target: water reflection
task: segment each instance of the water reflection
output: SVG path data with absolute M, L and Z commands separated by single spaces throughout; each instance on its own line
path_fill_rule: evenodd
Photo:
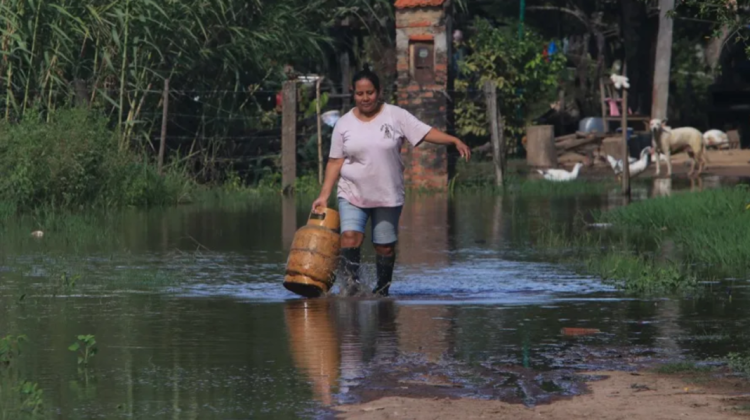
M 64 418 L 296 418 L 305 417 L 317 404 L 328 405 L 355 394 L 380 371 L 411 375 L 415 365 L 437 370 L 452 363 L 492 362 L 513 368 L 589 367 L 604 354 L 620 355 L 635 346 L 666 349 L 675 354 L 718 356 L 748 347 L 747 283 L 736 279 L 731 300 L 721 293 L 698 297 L 677 297 L 667 301 L 639 299 L 617 292 L 609 285 L 554 264 L 534 261 L 527 247 L 540 227 L 550 223 L 570 224 L 581 214 L 611 206 L 621 195 L 608 196 L 534 198 L 485 194 L 460 194 L 455 198 L 436 195 L 410 197 L 402 219 L 402 243 L 392 299 L 366 300 L 337 298 L 303 301 L 285 291 L 281 285 L 289 244 L 300 221 L 309 215 L 309 206 L 291 198 L 236 207 L 185 208 L 115 214 L 96 237 L 62 238 L 53 231 L 41 241 L 31 241 L 26 229 L 19 240 L 6 236 L 0 247 L 0 334 L 26 334 L 33 340 L 23 358 L 25 377 L 41 384 L 50 409 Z M 67 350 L 75 334 L 95 333 L 101 349 L 87 375 L 79 374 L 74 355 Z M 564 327 L 600 329 L 603 334 L 582 338 L 562 338 L 559 331 Z M 672 179 L 656 179 L 647 194 L 655 196 L 672 194 Z M 82 275 L 73 291 L 55 289 L 62 273 Z M 662 258 L 674 258 L 674 244 L 666 240 L 659 248 Z M 674 191 L 689 189 L 687 179 L 674 179 Z M 707 176 L 702 188 L 710 188 L 716 180 Z
M 747 323 L 729 325 L 726 321 L 734 317 L 721 307 L 702 314 L 702 319 L 696 319 L 696 308 L 706 308 L 705 302 L 695 301 L 690 305 L 679 299 L 638 300 L 610 299 L 573 300 L 545 306 L 534 305 L 510 307 L 501 305 L 426 305 L 390 300 L 366 300 L 330 298 L 316 301 L 288 301 L 284 306 L 290 351 L 298 371 L 306 377 L 316 400 L 325 405 L 355 401 L 374 386 L 381 392 L 408 392 L 421 381 L 429 383 L 441 378 L 449 382 L 461 381 L 461 374 L 479 375 L 467 362 L 495 365 L 522 375 L 536 376 L 535 371 L 521 372 L 520 368 L 541 369 L 629 369 L 637 362 L 667 361 L 686 354 L 701 355 L 705 342 L 700 339 L 718 328 L 725 337 L 713 340 L 712 352 L 725 348 Z M 602 333 L 589 337 L 562 338 L 561 331 L 565 327 L 598 329 Z M 511 395 L 516 383 L 493 384 L 491 392 Z M 463 383 L 464 392 L 485 392 Z
M 652 196 L 653 198 L 670 196 L 672 192 L 672 178 L 657 178 L 659 177 L 653 179 L 653 183 Z
M 285 195 L 282 198 L 282 230 L 281 235 L 283 248 L 286 252 L 290 250 L 297 228 L 297 212 L 296 201 L 294 195 Z
M 289 338 L 289 346 L 296 367 L 305 372 L 312 383 L 314 397 L 326 405 L 332 405 L 332 389 L 339 379 L 339 365 L 341 361 L 340 347 L 335 324 L 330 314 L 332 309 L 330 300 L 324 299 L 291 301 L 284 308 L 285 320 Z
M 437 363 L 444 356 L 448 354 L 454 342 L 452 323 L 455 308 L 434 305 L 436 306 L 400 306 L 397 318 L 400 353 L 408 354 L 421 354 L 427 362 Z
M 704 188 L 711 189 L 716 189 L 721 187 L 722 185 L 722 181 L 720 176 L 716 175 L 706 175 L 702 178 L 703 180 L 703 184 Z
M 443 194 L 436 194 L 417 197 L 409 201 L 405 208 L 400 221 L 399 250 L 408 250 L 404 252 L 399 252 L 399 263 L 411 265 L 428 265 L 435 268 L 447 265 L 449 261 L 449 255 L 445 251 L 448 247 L 448 197 Z
M 286 303 L 284 310 L 290 349 L 297 369 L 305 374 L 311 384 L 315 399 L 326 405 L 332 405 L 334 392 L 345 398 L 351 386 L 359 385 L 373 363 L 377 364 L 394 360 L 401 355 L 419 355 L 422 361 L 436 363 L 453 352 L 455 340 L 453 322 L 456 318 L 455 307 L 436 305 L 422 306 L 398 305 L 392 300 L 367 300 L 330 298 L 313 300 L 293 300 Z

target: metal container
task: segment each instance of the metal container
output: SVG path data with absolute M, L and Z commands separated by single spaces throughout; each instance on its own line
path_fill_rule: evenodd
M 606 133 L 604 120 L 602 118 L 594 117 L 587 117 L 579 121 L 579 127 L 578 131 L 585 133 L 593 133 L 597 132 L 602 134 Z

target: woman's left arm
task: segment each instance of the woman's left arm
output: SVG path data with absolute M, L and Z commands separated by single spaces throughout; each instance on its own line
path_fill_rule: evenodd
M 471 149 L 459 139 L 432 127 L 425 137 L 424 140 L 430 143 L 442 145 L 454 145 L 462 157 L 469 161 L 471 154 Z

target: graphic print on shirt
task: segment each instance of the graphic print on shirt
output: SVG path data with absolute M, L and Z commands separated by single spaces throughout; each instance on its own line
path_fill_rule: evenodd
M 384 133 L 384 137 L 388 139 L 392 139 L 393 138 L 393 134 L 395 131 L 392 125 L 387 123 L 386 123 L 381 126 L 380 131 Z

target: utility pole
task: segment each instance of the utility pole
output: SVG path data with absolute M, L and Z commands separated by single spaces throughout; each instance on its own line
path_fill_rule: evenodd
M 519 24 L 518 31 L 518 37 L 519 41 L 523 40 L 524 36 L 525 12 L 526 7 L 525 0 L 520 0 Z
M 622 133 L 622 138 L 621 149 L 623 169 L 621 174 L 622 178 L 622 193 L 629 198 L 631 193 L 629 160 L 628 145 L 628 128 L 627 124 L 628 118 L 628 97 L 629 81 L 627 77 L 627 63 L 623 67 L 623 75 L 612 74 L 611 79 L 615 88 L 622 91 L 621 125 Z
M 667 118 L 672 48 L 673 40 L 673 19 L 666 14 L 674 9 L 675 0 L 659 0 L 659 26 L 656 51 L 653 86 L 652 111 L 652 118 L 658 118 L 663 120 Z

